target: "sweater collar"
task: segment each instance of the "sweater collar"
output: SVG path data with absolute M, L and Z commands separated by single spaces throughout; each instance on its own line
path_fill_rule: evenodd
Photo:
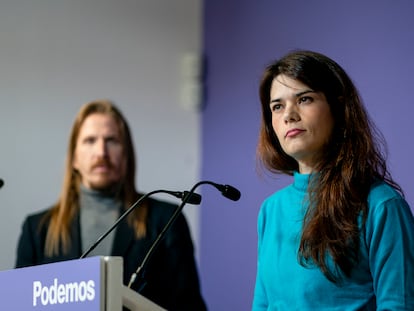
M 300 191 L 305 192 L 306 192 L 309 184 L 310 179 L 312 176 L 312 174 L 302 174 L 298 172 L 295 171 L 293 175 L 294 178 L 293 187 Z

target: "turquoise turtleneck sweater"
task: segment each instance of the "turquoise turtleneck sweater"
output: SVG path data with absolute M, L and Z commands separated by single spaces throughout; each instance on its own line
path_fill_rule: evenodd
M 271 310 L 319 310 L 339 311 L 356 310 L 414 310 L 414 219 L 408 204 L 395 190 L 385 183 L 380 183 L 373 185 L 368 197 L 368 213 L 366 226 L 361 232 L 360 261 L 353 271 L 351 278 L 344 278 L 340 284 L 335 284 L 329 281 L 317 267 L 302 267 L 298 261 L 298 251 L 303 219 L 308 204 L 306 199 L 309 176 L 296 173 L 292 184 L 268 197 L 262 204 L 258 219 L 258 262 L 256 283 L 252 311 Z

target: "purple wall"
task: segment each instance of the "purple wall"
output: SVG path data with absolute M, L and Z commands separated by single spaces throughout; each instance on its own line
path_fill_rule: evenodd
M 312 49 L 326 54 L 341 64 L 354 80 L 359 89 L 371 115 L 388 141 L 390 168 L 395 178 L 403 187 L 410 205 L 414 208 L 414 190 L 410 182 L 413 171 L 408 157 L 414 153 L 411 118 L 414 114 L 414 100 L 411 93 L 414 83 L 414 21 L 412 17 L 414 2 L 407 0 L 393 1 L 389 0 L 365 1 L 356 0 L 340 1 L 293 0 L 289 1 L 254 0 L 205 0 L 204 47 L 207 60 L 205 108 L 202 119 L 202 178 L 232 184 L 241 190 L 242 196 L 239 202 L 228 201 L 207 187 L 203 188 L 203 201 L 201 225 L 201 263 L 200 270 L 204 296 L 211 311 L 250 310 L 256 271 L 256 220 L 260 204 L 265 197 L 291 180 L 283 176 L 259 177 L 255 167 L 255 153 L 260 115 L 258 95 L 258 82 L 262 71 L 269 62 L 294 48 Z

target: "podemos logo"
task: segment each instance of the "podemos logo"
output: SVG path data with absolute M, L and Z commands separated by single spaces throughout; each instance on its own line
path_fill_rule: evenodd
M 42 306 L 48 305 L 63 304 L 67 303 L 80 302 L 91 301 L 95 299 L 95 283 L 93 280 L 77 282 L 59 284 L 58 280 L 59 279 L 55 278 L 53 284 L 49 286 L 45 286 L 39 281 L 33 281 L 33 306 L 37 306 L 40 302 Z

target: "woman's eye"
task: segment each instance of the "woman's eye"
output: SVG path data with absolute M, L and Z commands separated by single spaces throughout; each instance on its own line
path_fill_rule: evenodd
M 299 103 L 307 103 L 312 101 L 312 98 L 308 96 L 304 96 L 299 98 Z
M 282 106 L 281 104 L 275 104 L 271 106 L 271 110 L 274 111 L 280 110 Z

